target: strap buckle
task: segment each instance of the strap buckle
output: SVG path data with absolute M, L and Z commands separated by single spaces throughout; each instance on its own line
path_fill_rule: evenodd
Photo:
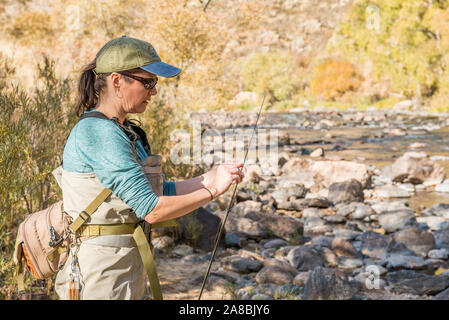
M 83 221 L 85 221 L 90 218 L 90 216 L 84 209 L 79 215 L 79 217 L 83 219 Z

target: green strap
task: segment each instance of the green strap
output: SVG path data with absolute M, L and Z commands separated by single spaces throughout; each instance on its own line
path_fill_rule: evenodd
M 68 247 L 66 246 L 62 246 L 61 243 L 50 251 L 47 255 L 47 259 L 50 261 L 54 260 L 57 256 L 63 254 L 63 253 L 68 251 Z
M 70 230 L 74 233 L 84 224 L 97 209 L 108 196 L 112 194 L 112 190 L 105 188 L 89 205 L 85 210 L 81 212 L 79 216 L 76 219 L 70 226 Z
M 143 264 L 148 276 L 153 297 L 154 300 L 163 300 L 163 298 L 159 280 L 157 273 L 156 268 L 151 250 L 147 239 L 140 225 L 135 228 L 133 235 L 135 241 L 137 245 Z

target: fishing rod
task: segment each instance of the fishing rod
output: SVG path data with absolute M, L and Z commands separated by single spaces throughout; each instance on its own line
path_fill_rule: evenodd
M 233 192 L 232 196 L 227 208 L 225 216 L 223 220 L 220 225 L 219 230 L 216 236 L 215 241 L 213 252 L 208 267 L 207 271 L 202 284 L 198 298 L 200 300 L 206 283 L 210 273 L 211 268 L 222 234 L 227 218 L 231 209 L 233 205 L 236 194 L 238 183 L 236 183 Z M 243 170 L 248 154 L 249 148 L 255 132 L 259 119 L 262 109 L 266 95 L 265 93 L 259 110 L 254 128 L 250 139 L 248 144 L 243 163 L 241 170 Z

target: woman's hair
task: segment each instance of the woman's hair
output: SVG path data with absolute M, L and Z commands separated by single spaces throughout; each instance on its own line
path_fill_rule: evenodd
M 97 76 L 94 72 L 96 65 L 96 58 L 83 68 L 79 81 L 78 86 L 78 98 L 75 109 L 77 115 L 80 116 L 84 111 L 89 110 L 96 106 L 98 102 L 99 94 L 104 87 L 106 87 L 106 78 L 107 74 L 100 74 Z
M 97 105 L 100 93 L 107 85 L 106 77 L 111 74 L 109 73 L 94 74 L 94 70 L 96 66 L 96 58 L 83 68 L 79 81 L 78 86 L 78 98 L 75 109 L 77 115 L 79 116 L 85 112 L 93 108 Z M 127 73 L 134 73 L 142 69 L 136 69 L 128 70 Z M 134 81 L 130 78 L 125 76 L 124 79 L 128 82 Z

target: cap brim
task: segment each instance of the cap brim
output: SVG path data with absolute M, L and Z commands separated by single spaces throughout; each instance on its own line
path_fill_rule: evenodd
M 156 62 L 151 64 L 150 64 L 140 67 L 142 69 L 151 73 L 155 74 L 159 76 L 166 77 L 170 78 L 178 75 L 181 71 L 181 69 L 175 67 L 170 65 L 163 62 Z

